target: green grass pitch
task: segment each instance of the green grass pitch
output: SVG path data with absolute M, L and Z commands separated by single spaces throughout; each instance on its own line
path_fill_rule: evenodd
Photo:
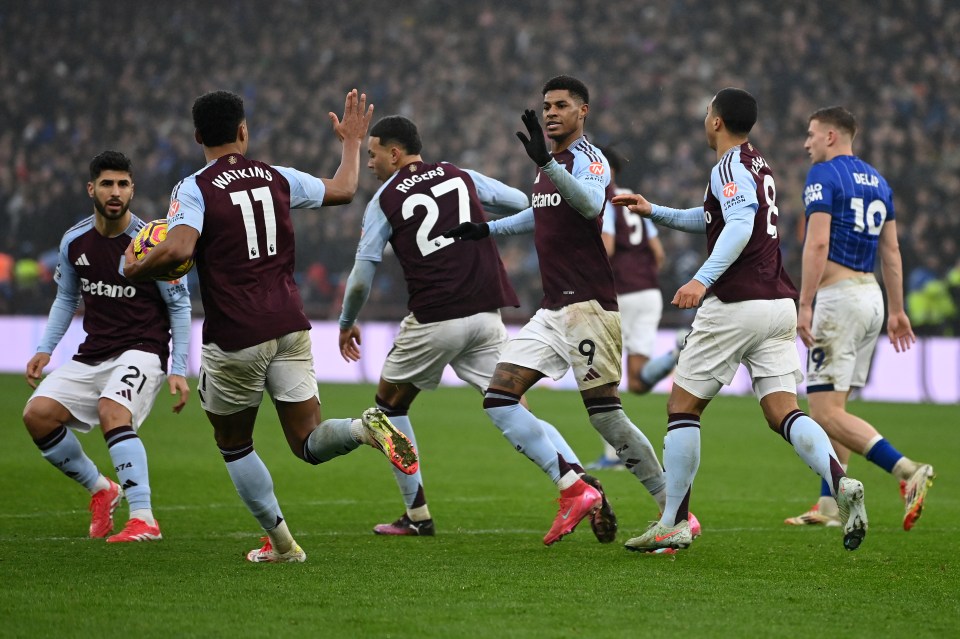
M 0 637 L 318 637 L 751 637 L 755 636 L 934 637 L 960 636 L 960 468 L 960 414 L 955 406 L 854 403 L 853 410 L 872 422 L 907 455 L 932 463 L 938 472 L 922 521 L 909 534 L 901 529 L 902 508 L 894 478 L 857 456 L 849 472 L 864 482 L 871 529 L 858 552 L 845 552 L 838 529 L 798 529 L 782 525 L 783 518 L 803 512 L 818 495 L 818 480 L 781 438 L 768 430 L 751 398 L 718 397 L 703 417 L 702 460 L 691 503 L 705 530 L 702 537 L 675 558 L 628 553 L 621 544 L 657 515 L 653 501 L 629 473 L 609 471 L 599 473 L 620 518 L 621 532 L 614 544 L 598 545 L 586 524 L 549 549 L 541 541 L 556 511 L 554 486 L 527 459 L 513 451 L 482 412 L 479 395 L 462 387 L 421 394 L 410 414 L 419 440 L 428 499 L 439 532 L 436 538 L 383 538 L 371 534 L 372 525 L 397 518 L 404 510 L 387 461 L 367 446 L 317 468 L 302 463 L 287 451 L 271 404 L 263 404 L 256 433 L 257 449 L 273 473 L 276 492 L 292 531 L 310 558 L 303 565 L 252 565 L 241 557 L 259 543 L 259 527 L 236 496 L 194 392 L 185 414 L 173 416 L 165 390 L 140 433 L 148 450 L 155 511 L 165 536 L 160 543 L 113 545 L 86 538 L 88 495 L 45 463 L 28 437 L 19 417 L 30 390 L 20 376 L 0 376 L 3 435 L 0 451 Z M 535 390 L 528 396 L 535 413 L 558 426 L 586 463 L 599 454 L 600 443 L 575 392 Z M 373 386 L 320 385 L 324 417 L 356 416 L 373 401 Z M 665 429 L 665 396 L 624 397 L 625 409 L 660 450 Z M 102 437 L 93 433 L 80 438 L 99 468 L 114 476 Z M 117 512 L 121 524 L 127 513 L 125 502 Z

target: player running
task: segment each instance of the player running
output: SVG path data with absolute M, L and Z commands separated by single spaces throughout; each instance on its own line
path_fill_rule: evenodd
M 897 352 L 907 351 L 916 340 L 904 307 L 902 265 L 898 243 L 892 189 L 876 169 L 853 154 L 852 146 L 858 122 L 847 109 L 837 106 L 818 110 L 809 117 L 805 147 L 812 162 L 803 196 L 808 224 L 802 263 L 802 282 L 799 305 L 798 334 L 809 349 L 807 394 L 812 417 L 821 423 L 832 440 L 840 463 L 846 468 L 852 449 L 899 480 L 905 503 L 903 529 L 909 531 L 919 519 L 934 473 L 932 466 L 909 459 L 892 446 L 871 424 L 846 411 L 850 390 L 864 386 L 883 321 L 884 309 L 883 295 L 873 273 L 878 253 L 889 306 L 887 336 Z M 838 506 L 826 484 L 821 485 L 821 498 L 807 513 L 784 520 L 788 525 L 840 525 Z
M 767 424 L 790 444 L 805 463 L 828 482 L 840 505 L 845 549 L 857 549 L 868 530 L 863 487 L 860 481 L 846 477 L 821 426 L 798 409 L 795 385 L 802 379 L 796 343 L 796 290 L 782 266 L 777 223 L 776 187 L 772 169 L 747 137 L 758 117 L 755 97 L 740 88 L 725 88 L 716 94 L 707 109 L 704 125 L 708 144 L 719 160 L 712 170 L 703 206 L 681 211 L 651 204 L 642 195 L 618 195 L 613 201 L 670 228 L 707 235 L 709 257 L 690 282 L 680 288 L 671 302 L 680 308 L 699 308 L 680 356 L 668 405 L 668 425 L 663 447 L 667 481 L 667 503 L 662 516 L 641 535 L 626 542 L 627 549 L 648 552 L 689 547 L 692 540 L 687 508 L 700 459 L 700 416 L 722 387 L 731 382 L 741 362 L 748 367 Z
M 662 507 L 666 499 L 663 470 L 649 441 L 623 412 L 618 389 L 622 373 L 621 328 L 612 271 L 601 238 L 601 215 L 610 178 L 609 166 L 603 155 L 584 135 L 584 125 L 589 109 L 589 92 L 583 82 L 570 76 L 556 76 L 542 86 L 544 127 L 553 151 L 547 151 L 543 130 L 534 110 L 528 110 L 521 116 L 527 133 L 516 133 L 537 168 L 531 207 L 515 215 L 488 223 L 464 222 L 443 235 L 476 241 L 491 235 L 509 235 L 533 232 L 545 294 L 540 309 L 503 351 L 482 405 L 491 419 L 511 441 L 524 442 L 516 447 L 551 477 L 560 492 L 560 508 L 543 542 L 549 546 L 574 530 L 578 523 L 602 507 L 604 495 L 581 479 L 581 472 L 551 444 L 538 418 L 520 404 L 521 396 L 546 375 L 558 380 L 572 368 L 592 426 L 618 451 L 618 455 Z
M 346 360 L 355 362 L 360 356 L 361 330 L 354 322 L 368 296 L 376 269 L 388 241 L 400 262 L 408 285 L 410 315 L 405 318 L 384 364 L 375 402 L 397 427 L 416 443 L 408 409 L 421 390 L 436 389 L 448 364 L 458 376 L 481 393 L 487 388 L 507 336 L 499 308 L 519 305 L 492 238 L 463 244 L 442 236 L 438 229 L 447 229 L 465 219 L 481 223 L 485 221 L 484 209 L 499 215 L 510 215 L 530 206 L 524 193 L 479 173 L 444 162 L 425 162 L 421 156 L 422 143 L 415 123 L 401 116 L 389 116 L 374 124 L 368 141 L 369 167 L 382 184 L 367 206 L 355 264 L 348 279 L 340 321 L 339 349 Z M 436 534 L 419 470 L 411 475 L 394 471 L 407 511 L 393 523 L 376 525 L 375 534 L 429 536 Z M 615 538 L 617 521 L 608 502 L 590 521 L 599 541 L 610 542 Z M 583 473 L 579 460 L 560 433 L 550 423 L 539 422 L 555 450 Z M 515 448 L 524 444 L 507 431 L 506 435 Z M 588 478 L 599 491 L 599 481 Z

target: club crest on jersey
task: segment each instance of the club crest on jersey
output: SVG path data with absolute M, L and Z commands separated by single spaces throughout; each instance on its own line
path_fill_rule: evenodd
M 231 155 L 227 160 L 229 164 L 233 165 L 237 163 L 238 161 L 236 157 L 237 156 Z
M 601 162 L 594 162 L 589 165 L 589 171 L 594 175 L 601 176 L 605 173 L 604 166 Z
M 737 192 L 737 184 L 734 182 L 729 182 L 723 185 L 722 190 L 724 197 L 729 198 L 734 196 Z

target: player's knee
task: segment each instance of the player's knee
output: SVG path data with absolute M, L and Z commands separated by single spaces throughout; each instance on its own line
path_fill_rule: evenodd
M 45 409 L 42 403 L 31 401 L 25 407 L 22 414 L 22 420 L 30 436 L 35 440 L 45 437 L 55 430 L 60 424 L 51 412 Z
M 253 442 L 252 438 L 246 435 L 235 434 L 228 431 L 221 431 L 215 430 L 214 435 L 215 441 L 218 447 L 221 451 L 238 450 L 253 446 Z
M 780 421 L 769 416 L 765 414 L 765 420 L 769 428 L 774 432 L 778 434 L 782 434 L 781 429 L 781 423 Z

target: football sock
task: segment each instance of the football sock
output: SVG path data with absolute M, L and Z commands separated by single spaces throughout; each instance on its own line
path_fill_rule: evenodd
M 346 454 L 359 447 L 362 442 L 363 432 L 363 426 L 359 419 L 343 418 L 345 419 L 328 419 L 323 421 L 310 433 L 304 445 L 304 459 L 313 464 L 318 464 Z
M 582 474 L 582 465 L 579 459 L 573 450 L 555 427 L 545 420 L 539 419 L 539 422 L 545 434 L 557 450 L 571 466 L 579 467 Z
M 666 479 L 666 499 L 660 522 L 666 525 L 673 526 L 688 517 L 689 493 L 700 463 L 700 417 L 693 414 L 675 413 L 668 415 L 667 433 L 664 439 L 664 450 L 663 455 Z
M 866 446 L 863 453 L 867 460 L 882 468 L 889 473 L 892 473 L 895 465 L 905 456 L 894 448 L 886 439 L 877 434 Z
M 609 461 L 620 462 L 619 458 L 614 447 L 604 440 L 603 443 L 603 458 Z
M 110 456 L 117 473 L 118 481 L 123 489 L 131 511 L 146 511 L 150 513 L 149 518 L 139 517 L 149 524 L 154 524 L 151 509 L 151 491 L 149 483 L 147 457 L 142 441 L 130 425 L 115 428 L 104 434 Z
M 673 350 L 648 361 L 641 370 L 639 376 L 640 381 L 650 388 L 654 387 L 657 383 L 666 377 L 676 366 L 679 356 L 679 350 Z
M 557 486 L 560 491 L 564 491 L 580 481 L 580 476 L 574 471 L 571 469 L 561 475 L 561 476 L 557 482 Z
M 821 478 L 821 491 L 820 495 L 821 511 L 824 500 L 834 501 L 833 502 L 835 506 L 835 501 L 831 490 L 831 486 L 826 479 Z M 841 464 L 842 470 L 846 473 L 848 466 L 847 464 Z
M 220 450 L 226 464 L 228 472 L 241 498 L 263 529 L 269 531 L 275 528 L 283 518 L 274 492 L 272 478 L 267 468 L 256 453 L 252 442 L 236 450 Z M 279 552 L 286 552 L 275 545 Z
M 904 481 L 908 481 L 920 466 L 920 464 L 904 456 L 903 456 L 895 464 L 891 472 L 897 479 Z
M 283 555 L 293 549 L 295 542 L 285 521 L 280 518 L 271 529 L 264 529 L 275 551 Z
M 544 431 L 539 419 L 528 410 L 519 404 L 519 396 L 499 391 L 495 392 L 488 390 L 485 394 L 483 404 L 485 412 L 517 451 L 523 454 L 536 464 L 556 483 L 561 478 L 557 449 Z
M 615 397 L 589 399 L 584 401 L 591 423 L 606 441 L 615 447 L 618 456 L 652 495 L 662 491 L 665 480 L 662 467 L 651 444 L 642 431 L 631 422 L 622 409 L 620 399 Z
M 422 486 L 419 489 L 412 502 L 407 505 L 406 512 L 408 517 L 414 522 L 425 521 L 432 518 L 423 493 Z
M 49 434 L 35 442 L 44 458 L 63 473 L 81 484 L 92 494 L 109 485 L 100 473 L 96 466 L 85 454 L 79 440 L 73 431 L 61 425 Z
M 797 453 L 806 464 L 823 479 L 829 481 L 835 495 L 841 477 L 846 475 L 837 459 L 829 438 L 817 422 L 798 409 L 791 412 L 783 419 L 780 425 L 780 433 L 785 440 L 792 445 Z
M 418 495 L 423 499 L 423 486 L 421 473 L 419 469 L 413 475 L 406 475 L 394 467 L 393 471 L 403 499 L 408 510 L 412 507 Z M 390 420 L 399 431 L 406 435 L 413 445 L 415 449 L 419 450 L 416 441 L 413 429 L 406 410 L 400 411 L 388 407 L 377 401 L 378 406 Z

